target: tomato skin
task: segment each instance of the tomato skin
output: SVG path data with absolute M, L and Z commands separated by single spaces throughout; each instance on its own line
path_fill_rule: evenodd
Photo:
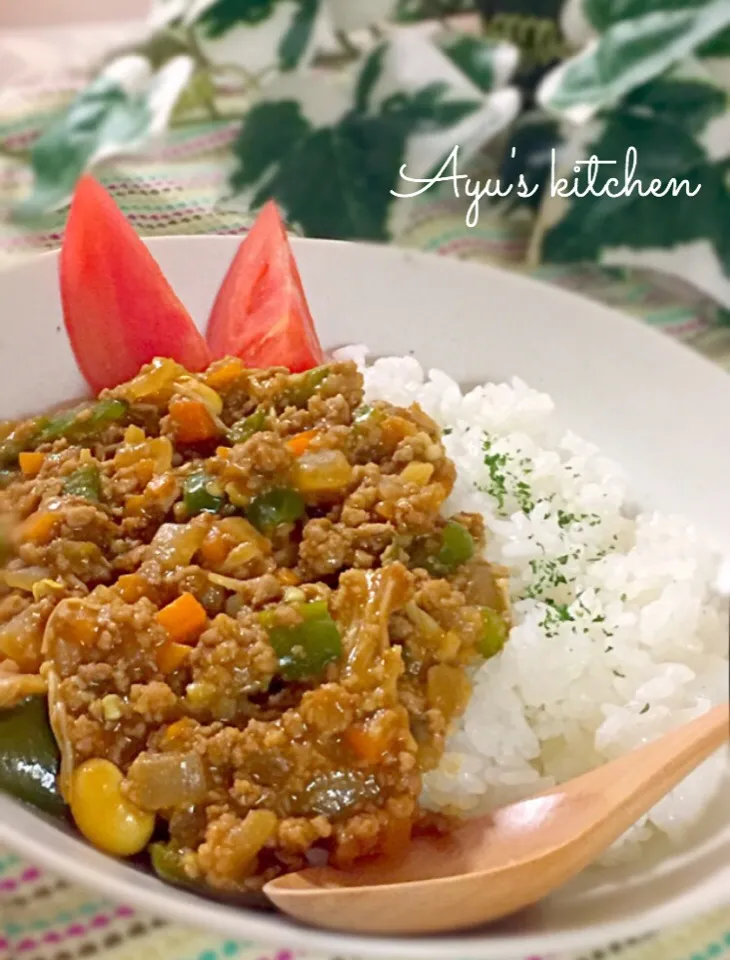
M 59 262 L 61 297 L 66 328 L 80 371 L 95 392 L 115 386 L 135 376 L 143 365 L 159 356 L 174 359 L 192 371 L 204 370 L 210 362 L 210 352 L 205 341 L 149 251 L 106 190 L 89 174 L 79 180 L 72 202 Z
M 230 266 L 219 291 L 209 319 L 207 338 L 213 357 L 237 356 L 250 368 L 282 366 L 293 372 L 302 372 L 325 362 L 325 355 L 318 340 L 300 276 L 281 216 L 274 202 L 270 200 L 262 209 L 249 233 L 244 238 Z

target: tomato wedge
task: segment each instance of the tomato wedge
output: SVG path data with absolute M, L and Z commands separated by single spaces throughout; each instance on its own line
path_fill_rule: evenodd
M 221 286 L 209 320 L 207 340 L 214 357 L 237 356 L 250 368 L 282 366 L 293 372 L 301 372 L 322 364 L 325 356 L 316 334 L 299 273 L 281 216 L 274 202 L 270 201 L 263 208 L 250 231 L 241 244 Z
M 86 175 L 79 181 L 73 198 L 60 257 L 60 288 L 66 329 L 80 370 L 95 392 L 115 386 L 135 376 L 141 366 L 159 356 L 174 359 L 193 372 L 205 369 L 210 361 L 210 353 L 206 343 L 150 253 L 111 197 L 93 177 Z

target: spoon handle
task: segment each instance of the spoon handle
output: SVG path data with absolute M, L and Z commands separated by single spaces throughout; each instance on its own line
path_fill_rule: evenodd
M 574 793 L 600 792 L 603 800 L 601 806 L 605 813 L 605 819 L 614 819 L 617 811 L 621 810 L 621 818 L 629 826 L 650 809 L 690 773 L 730 739 L 730 704 L 725 703 L 715 708 L 695 720 L 628 754 L 571 782 L 567 788 Z

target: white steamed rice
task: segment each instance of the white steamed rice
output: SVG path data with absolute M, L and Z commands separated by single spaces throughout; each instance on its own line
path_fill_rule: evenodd
M 728 602 L 717 586 L 720 560 L 688 522 L 678 517 L 631 511 L 627 483 L 619 467 L 601 456 L 596 447 L 557 426 L 552 400 L 520 382 L 483 386 L 463 395 L 458 385 L 441 371 L 425 374 L 414 358 L 381 359 L 365 370 L 367 400 L 384 399 L 401 406 L 416 402 L 446 430 L 445 447 L 457 466 L 458 479 L 445 511 L 482 512 L 489 530 L 487 557 L 510 569 L 514 625 L 504 651 L 473 672 L 473 695 L 457 730 L 451 735 L 440 767 L 426 778 L 424 797 L 426 804 L 473 814 L 533 793 L 597 766 L 699 715 L 728 698 Z M 611 858 L 631 858 L 657 833 L 679 842 L 718 793 L 728 768 L 724 753 L 711 758 L 629 832 L 611 851 Z M 365 365 L 364 347 L 339 352 Z

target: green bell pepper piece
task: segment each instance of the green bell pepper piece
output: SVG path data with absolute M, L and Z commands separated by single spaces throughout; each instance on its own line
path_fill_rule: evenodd
M 101 502 L 101 477 L 98 467 L 92 464 L 88 464 L 80 467 L 68 476 L 63 485 L 63 494 L 83 497 L 93 502 Z
M 0 468 L 11 468 L 17 466 L 19 454 L 30 449 L 35 445 L 37 435 L 44 427 L 48 421 L 44 416 L 17 426 L 0 444 Z
M 478 644 L 478 651 L 484 659 L 489 659 L 499 653 L 504 647 L 508 634 L 508 626 L 503 617 L 496 611 L 488 607 L 482 607 L 481 612 L 483 627 L 483 632 Z
M 120 400 L 106 399 L 97 402 L 90 407 L 62 412 L 50 419 L 38 429 L 33 439 L 35 446 L 62 438 L 78 441 L 96 436 L 108 426 L 123 419 L 128 412 L 128 405 Z
M 331 371 L 329 366 L 321 366 L 308 371 L 290 376 L 287 388 L 284 397 L 285 401 L 297 407 L 305 407 L 318 388 L 327 378 Z
M 456 521 L 451 520 L 447 522 L 441 534 L 440 541 L 435 549 L 429 545 L 427 540 L 422 540 L 417 542 L 411 554 L 411 564 L 415 567 L 422 567 L 434 576 L 442 577 L 454 572 L 457 568 L 472 558 L 475 551 L 475 545 L 473 537 L 463 525 Z
M 474 554 L 475 546 L 472 536 L 464 526 L 456 521 L 448 521 L 443 531 L 441 547 L 436 557 L 437 564 L 443 569 L 452 571 L 472 558 Z
M 17 471 L 10 469 L 0 469 L 0 490 L 5 489 L 18 477 Z
M 0 443 L 0 466 L 4 471 L 8 468 L 17 465 L 19 454 L 28 448 L 28 444 L 22 442 L 17 438 L 12 435 Z
M 166 882 L 179 886 L 185 886 L 192 885 L 192 882 L 183 869 L 181 852 L 169 843 L 161 842 L 154 842 L 149 847 L 150 860 L 154 871 L 158 877 Z
M 185 479 L 183 487 L 183 502 L 189 516 L 195 516 L 201 513 L 219 513 L 225 503 L 225 497 L 210 492 L 209 487 L 213 479 L 203 470 L 191 474 Z
M 230 429 L 228 433 L 228 439 L 233 444 L 239 444 L 245 442 L 256 433 L 266 429 L 267 414 L 264 408 L 259 407 L 253 414 L 235 423 Z
M 45 698 L 34 696 L 26 699 L 13 708 L 0 711 L 0 789 L 14 797 L 29 803 L 51 814 L 60 815 L 64 812 L 65 805 L 57 786 L 57 777 L 59 766 L 59 753 L 49 722 Z
M 295 490 L 288 488 L 276 488 L 254 499 L 246 509 L 247 518 L 258 529 L 263 532 L 269 532 L 281 524 L 288 524 L 293 523 L 305 514 L 305 504 L 303 499 Z
M 335 820 L 348 814 L 360 804 L 379 800 L 381 794 L 377 781 L 374 776 L 363 776 L 352 770 L 337 770 L 320 776 L 309 783 L 303 794 L 301 806 L 306 813 L 316 813 Z
M 268 631 L 269 640 L 278 658 L 281 675 L 287 680 L 299 680 L 320 675 L 329 663 L 336 661 L 342 654 L 342 644 L 339 629 L 330 615 L 325 600 L 298 604 L 296 608 L 302 618 L 302 622 L 296 626 L 284 627 L 276 625 L 274 611 L 264 611 L 260 616 L 261 621 Z

